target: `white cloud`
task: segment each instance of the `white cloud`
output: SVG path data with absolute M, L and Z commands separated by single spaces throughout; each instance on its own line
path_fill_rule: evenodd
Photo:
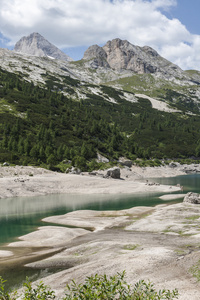
M 52 43 L 62 48 L 96 44 L 103 44 L 109 40 L 117 37 L 128 40 L 132 43 L 142 46 L 147 45 L 151 46 L 168 59 L 179 64 L 183 68 L 196 68 L 200 69 L 200 60 L 195 59 L 199 56 L 199 43 L 200 36 L 193 36 L 180 21 L 176 19 L 169 19 L 162 12 L 168 10 L 176 4 L 176 0 L 90 0 L 22 0 L 0 0 L 0 23 L 1 33 L 6 37 L 10 39 L 10 44 L 14 45 L 16 41 L 24 35 L 27 35 L 33 32 L 39 32 Z

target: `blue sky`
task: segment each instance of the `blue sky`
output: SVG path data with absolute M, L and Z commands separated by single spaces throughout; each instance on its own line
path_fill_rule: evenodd
M 177 3 L 177 5 L 173 7 L 172 8 L 168 14 L 165 14 L 170 18 L 176 18 L 180 20 L 192 34 L 200 34 L 200 19 L 199 15 L 200 11 L 200 1 L 198 0 L 178 0 Z
M 89 0 L 15 0 L 0 0 L 0 47 L 13 49 L 14 45 L 22 36 L 26 36 L 33 32 L 38 32 L 51 42 L 61 49 L 76 60 L 82 58 L 84 52 L 89 46 L 94 44 L 103 45 L 109 40 L 116 38 L 125 39 L 136 45 L 142 46 L 147 45 L 152 47 L 159 52 L 160 55 L 177 64 L 183 69 L 196 69 L 200 70 L 200 20 L 199 16 L 200 8 L 200 0 Z

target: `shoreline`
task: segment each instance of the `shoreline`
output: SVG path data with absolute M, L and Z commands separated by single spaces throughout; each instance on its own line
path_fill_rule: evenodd
M 29 196 L 35 196 L 51 194 L 128 194 L 146 192 L 160 192 L 167 193 L 180 190 L 180 187 L 171 187 L 164 185 L 146 183 L 144 180 L 159 177 L 173 177 L 187 174 L 186 172 L 189 167 L 184 165 L 185 166 L 178 166 L 174 168 L 168 166 L 152 167 L 142 167 L 132 166 L 132 168 L 125 167 L 120 169 L 121 171 L 121 179 L 103 178 L 107 171 L 99 171 L 99 176 L 89 175 L 89 173 L 81 173 L 80 175 L 59 173 L 46 170 L 41 168 L 17 166 L 13 167 L 0 167 L 0 199 L 5 198 Z M 189 169 L 194 170 L 194 166 Z
M 163 177 L 186 175 L 179 167 L 175 170 L 169 167 L 144 168 L 134 167 L 121 169 L 121 179 L 107 179 L 86 174 L 81 175 L 61 174 L 41 169 L 30 167 L 18 167 L 9 171 L 5 169 L 7 175 L 0 179 L 1 186 L 0 195 L 23 196 L 34 196 L 55 193 L 112 194 L 122 194 L 146 192 L 156 192 L 167 193 L 163 196 L 163 203 L 154 207 L 139 207 L 117 211 L 74 211 L 65 215 L 48 217 L 43 220 L 47 226 L 40 227 L 35 231 L 21 237 L 17 241 L 4 246 L 0 253 L 0 268 L 5 265 L 12 270 L 13 266 L 23 265 L 34 270 L 57 269 L 63 269 L 42 279 L 43 283 L 55 290 L 57 299 L 62 296 L 66 285 L 73 279 L 80 284 L 86 277 L 97 273 L 111 275 L 126 270 L 127 280 L 130 284 L 142 279 L 152 281 L 157 289 L 171 289 L 178 288 L 180 295 L 179 300 L 200 299 L 200 291 L 197 283 L 189 270 L 200 261 L 199 241 L 200 235 L 198 229 L 200 225 L 200 207 L 190 204 L 182 203 L 167 205 L 164 200 L 171 199 L 175 197 L 171 192 L 180 191 L 180 186 L 176 187 L 153 184 L 144 180 L 148 178 Z M 177 194 L 177 198 L 184 195 Z M 138 181 L 143 178 L 144 182 Z M 0 167 L 0 175 L 2 171 Z
M 99 274 L 105 274 L 109 276 L 125 270 L 127 281 L 132 284 L 142 279 L 149 280 L 155 284 L 156 289 L 178 289 L 180 294 L 178 300 L 200 299 L 199 284 L 192 275 L 191 268 L 199 263 L 200 258 L 199 245 L 200 207 L 186 203 L 179 203 L 170 205 L 162 204 L 152 208 L 144 207 L 139 207 L 118 211 L 75 211 L 64 215 L 45 218 L 47 226 L 41 227 L 36 231 L 19 238 L 19 242 L 13 242 L 7 246 L 7 250 L 14 253 L 18 253 L 18 259 L 14 256 L 5 258 L 7 262 L 12 261 L 12 267 L 15 260 L 34 270 L 56 269 L 61 269 L 54 274 L 50 274 L 46 277 L 38 279 L 35 283 L 42 281 L 56 292 L 56 299 L 62 298 L 67 283 L 73 279 L 78 283 L 82 282 L 88 276 Z M 89 225 L 95 228 L 93 232 L 82 228 Z M 75 228 L 59 227 L 57 225 L 76 226 Z M 48 222 L 56 224 L 49 226 Z

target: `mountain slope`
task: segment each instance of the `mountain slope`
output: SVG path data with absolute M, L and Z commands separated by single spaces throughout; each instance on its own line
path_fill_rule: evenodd
M 200 116 L 187 115 L 180 112 L 168 112 L 162 109 L 158 110 L 153 107 L 152 102 L 140 95 L 136 95 L 101 85 L 96 86 L 91 84 L 84 85 L 85 98 L 77 102 L 68 96 L 64 96 L 57 86 L 56 90 L 53 80 L 48 83 L 48 89 L 44 89 L 22 80 L 20 76 L 1 70 L 0 75 L 0 160 L 23 164 L 31 163 L 37 165 L 47 165 L 55 166 L 64 160 L 71 160 L 72 164 L 85 170 L 89 170 L 98 166 L 94 160 L 98 152 L 111 159 L 116 159 L 121 156 L 125 156 L 131 159 L 139 158 L 186 158 L 200 155 Z M 65 87 L 71 91 L 73 97 L 74 87 L 80 87 L 83 83 L 65 76 Z M 68 167 L 64 163 L 64 168 Z
M 185 72 L 178 68 L 176 73 L 174 65 L 170 63 L 165 67 L 166 61 L 150 48 L 139 49 L 138 53 L 145 51 L 143 64 L 147 66 L 149 56 L 157 68 L 151 73 L 138 74 L 132 69 L 135 65 L 135 58 L 126 58 L 129 54 L 123 56 L 123 52 L 133 47 L 125 42 L 114 41 L 114 49 L 110 43 L 106 46 L 110 50 L 97 46 L 93 46 L 87 50 L 83 60 L 76 62 L 65 61 L 36 56 L 25 55 L 0 48 L 0 160 L 25 164 L 30 163 L 38 165 L 46 164 L 60 168 L 60 162 L 71 160 L 73 165 L 89 170 L 97 166 L 95 159 L 98 152 L 113 160 L 123 155 L 133 160 L 137 157 L 146 159 L 153 158 L 187 158 L 193 156 L 200 157 L 200 97 L 199 72 L 195 71 Z M 119 67 L 115 67 L 116 59 L 120 59 L 121 63 Z M 114 56 L 115 51 L 119 52 L 119 58 Z M 122 47 L 123 51 L 117 49 Z
M 72 61 L 72 59 L 67 55 L 55 46 L 48 41 L 42 36 L 38 33 L 33 33 L 26 37 L 22 37 L 16 44 L 14 48 L 14 51 L 20 53 L 37 56 L 44 57 L 48 57 L 53 59 L 57 59 L 67 61 Z

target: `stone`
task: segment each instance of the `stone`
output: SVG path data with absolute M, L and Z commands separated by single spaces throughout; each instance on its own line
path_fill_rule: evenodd
M 121 159 L 120 157 L 118 161 L 121 165 L 129 167 L 130 168 L 131 168 L 133 164 L 132 161 L 127 159 L 123 157 L 121 157 Z
M 73 174 L 77 174 L 77 175 L 81 174 L 81 170 L 75 167 L 72 167 L 68 169 L 67 168 L 66 173 Z
M 120 179 L 120 168 L 116 167 L 112 168 L 111 168 L 107 170 L 107 176 L 115 179 Z
M 109 161 L 109 159 L 108 159 L 99 153 L 97 153 L 97 162 L 99 162 L 108 163 Z
M 175 162 L 171 162 L 170 164 L 169 162 L 169 167 L 171 168 L 175 168 L 180 166 L 180 164 Z
M 98 172 L 92 171 L 93 172 L 89 172 L 89 175 L 95 176 L 99 173 Z
M 95 69 L 96 69 L 99 67 L 110 68 L 110 67 L 107 61 L 107 55 L 103 48 L 97 45 L 92 45 L 94 46 L 91 46 L 85 51 L 83 59 L 89 61 L 90 68 L 91 67 Z
M 189 192 L 189 194 L 188 192 L 184 198 L 183 202 L 195 204 L 200 204 L 200 194 L 191 192 Z
M 5 162 L 4 161 L 3 166 L 9 166 L 11 165 L 7 162 Z

